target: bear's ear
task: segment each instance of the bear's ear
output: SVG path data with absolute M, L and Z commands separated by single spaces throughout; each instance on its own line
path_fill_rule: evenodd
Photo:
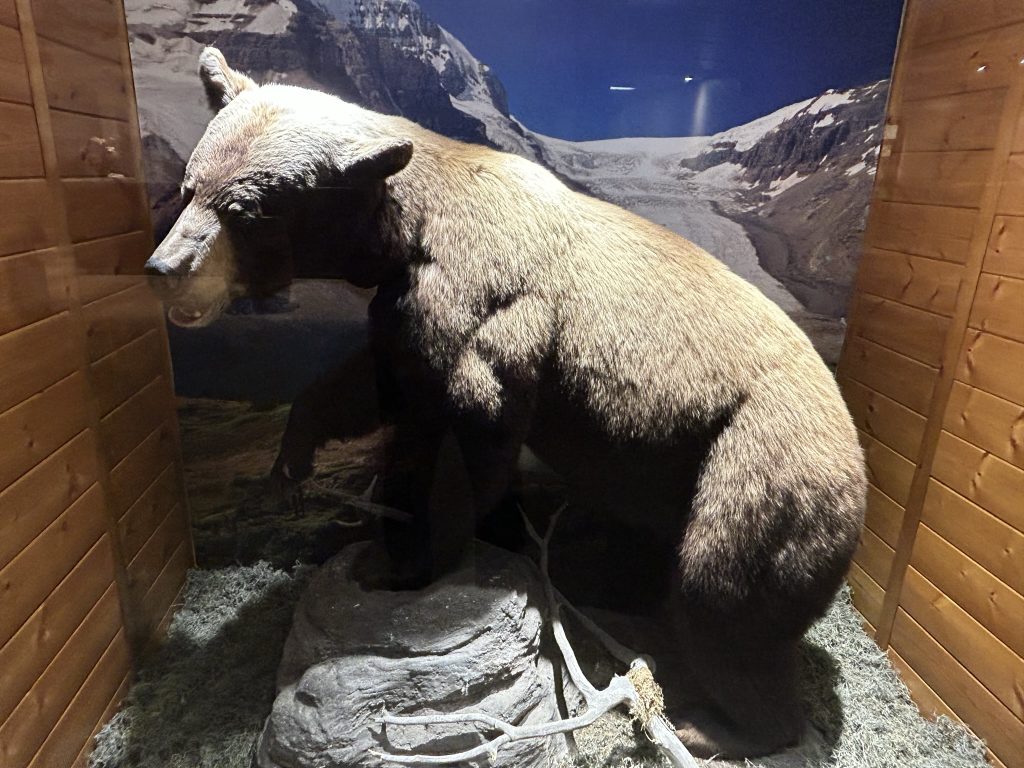
M 204 86 L 211 109 L 218 111 L 224 107 L 244 90 L 253 89 L 258 87 L 254 81 L 245 75 L 232 69 L 220 51 L 213 47 L 206 47 L 199 56 L 199 73 Z
M 344 157 L 336 158 L 334 170 L 338 181 L 344 184 L 355 184 L 379 181 L 398 173 L 410 162 L 413 152 L 413 145 L 411 141 L 400 139 L 383 139 L 360 144 L 353 151 L 346 152 Z

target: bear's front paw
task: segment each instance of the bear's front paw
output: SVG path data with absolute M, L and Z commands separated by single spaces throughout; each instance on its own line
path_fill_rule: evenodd
M 299 516 L 304 515 L 304 502 L 302 490 L 302 482 L 312 474 L 312 465 L 301 466 L 296 470 L 293 465 L 279 456 L 275 463 L 270 475 L 270 492 L 278 505 Z

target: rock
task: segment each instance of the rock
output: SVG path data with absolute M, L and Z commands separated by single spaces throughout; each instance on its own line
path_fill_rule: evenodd
M 452 753 L 479 745 L 478 726 L 383 727 L 376 722 L 383 709 L 404 715 L 476 710 L 515 724 L 541 723 L 558 718 L 555 675 L 543 631 L 546 618 L 543 586 L 536 568 L 524 558 L 478 542 L 463 568 L 420 591 L 367 590 L 352 576 L 356 566 L 364 574 L 366 562 L 380 562 L 371 544 L 360 543 L 349 546 L 319 570 L 299 602 L 279 670 L 277 699 L 258 743 L 255 764 L 262 768 L 365 768 L 386 764 L 369 751 Z M 491 765 L 521 768 L 555 768 L 569 755 L 563 736 L 543 740 L 513 743 L 503 748 Z

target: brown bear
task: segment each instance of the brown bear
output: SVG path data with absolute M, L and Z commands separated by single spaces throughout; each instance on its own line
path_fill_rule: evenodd
M 519 157 L 447 139 L 399 117 L 378 114 L 315 91 L 280 85 L 260 86 L 229 67 L 216 49 L 204 50 L 199 70 L 215 115 L 188 163 L 181 190 L 187 207 L 147 264 L 176 324 L 199 325 L 211 321 L 234 295 L 274 292 L 298 273 L 335 277 L 377 290 L 370 307 L 370 346 L 296 406 L 277 471 L 298 479 L 310 472 L 315 444 L 327 435 L 363 435 L 383 418 L 394 420 L 400 449 L 414 468 L 412 479 L 389 500 L 415 513 L 415 522 L 391 534 L 393 553 L 416 559 L 416 569 L 445 567 L 414 554 L 446 521 L 430 521 L 423 498 L 442 436 L 454 434 L 463 456 L 478 513 L 487 514 L 502 499 L 523 445 L 564 478 L 576 495 L 672 541 L 680 652 L 687 662 L 687 683 L 702 703 L 677 716 L 680 735 L 696 754 L 740 757 L 772 752 L 798 739 L 803 726 L 794 685 L 797 640 L 829 604 L 846 571 L 862 524 L 866 481 L 856 432 L 833 378 L 803 333 L 763 294 L 692 243 L 629 212 L 571 190 L 543 167 Z M 382 407 L 346 409 L 346 393 L 370 389 Z

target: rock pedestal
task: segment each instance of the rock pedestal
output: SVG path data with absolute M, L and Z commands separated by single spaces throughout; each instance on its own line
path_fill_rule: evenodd
M 261 768 L 371 768 L 388 764 L 372 752 L 436 754 L 458 752 L 480 745 L 479 725 L 385 726 L 377 723 L 383 708 L 398 715 L 480 711 L 517 725 L 546 722 L 558 717 L 554 669 L 541 649 L 542 630 L 547 617 L 543 587 L 536 568 L 522 557 L 479 543 L 463 568 L 420 591 L 365 590 L 354 576 L 374 554 L 367 544 L 352 545 L 319 569 L 299 603 L 279 671 L 277 699 L 258 743 L 255 764 Z M 563 736 L 505 745 L 491 765 L 512 768 L 558 768 L 569 754 Z

